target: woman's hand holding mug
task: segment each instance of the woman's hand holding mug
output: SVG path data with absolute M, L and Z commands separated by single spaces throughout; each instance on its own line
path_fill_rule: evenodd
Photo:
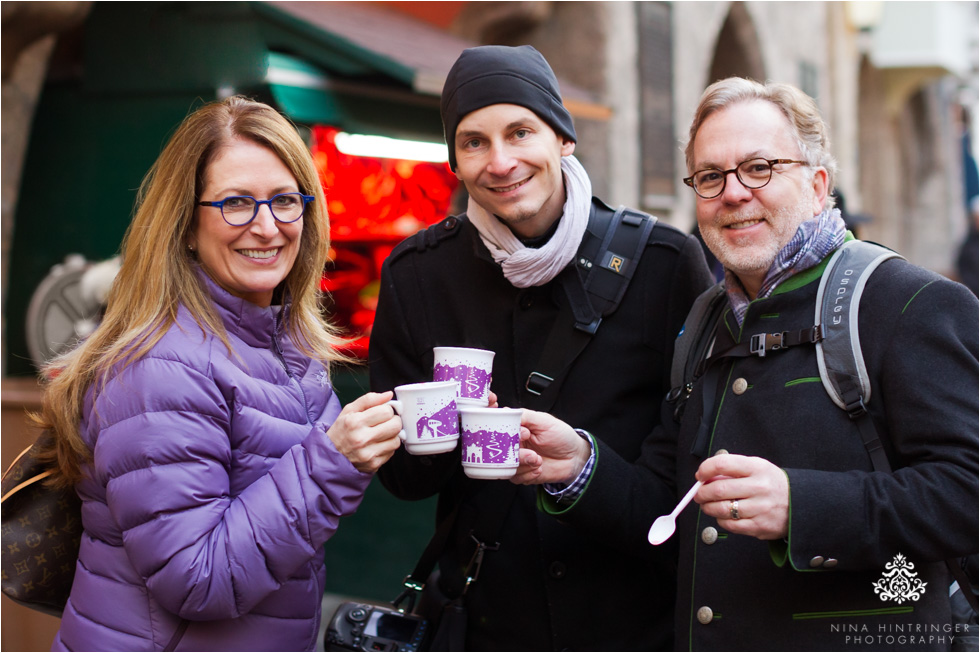
M 402 428 L 402 421 L 387 402 L 392 399 L 393 393 L 389 391 L 384 393 L 368 393 L 345 406 L 327 433 L 337 450 L 342 454 L 362 473 L 374 473 L 391 457 L 400 444 L 399 432 Z

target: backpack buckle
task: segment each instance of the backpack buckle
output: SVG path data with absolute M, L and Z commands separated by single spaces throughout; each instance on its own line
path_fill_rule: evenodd
M 852 420 L 858 419 L 868 412 L 862 396 L 858 396 L 855 400 L 847 402 L 845 406 L 845 411 Z
M 535 371 L 530 374 L 525 385 L 526 390 L 532 394 L 539 396 L 547 389 L 554 380 L 553 378 Z
M 750 353 L 756 354 L 760 357 L 765 357 L 766 351 L 783 349 L 785 346 L 785 333 L 774 333 L 770 334 L 764 333 L 751 336 L 750 345 Z
M 584 332 L 590 335 L 594 335 L 598 329 L 602 321 L 602 317 L 600 316 L 587 323 L 578 320 L 575 325 L 576 329 Z
M 813 326 L 811 332 L 810 338 L 810 342 L 814 343 L 823 342 L 825 335 L 823 325 L 819 324 Z

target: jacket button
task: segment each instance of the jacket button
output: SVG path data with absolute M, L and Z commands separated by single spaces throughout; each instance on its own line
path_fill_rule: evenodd
M 824 560 L 822 567 L 829 569 L 836 567 L 838 563 L 838 560 L 831 558 Z
M 708 545 L 712 545 L 717 541 L 718 537 L 718 531 L 713 527 L 708 526 L 704 529 L 701 534 L 701 538 L 704 543 Z
M 548 570 L 549 576 L 555 579 L 561 579 L 565 577 L 567 570 L 566 565 L 559 561 L 555 561 L 550 564 Z
M 823 556 L 817 556 L 813 557 L 810 561 L 809 564 L 811 568 L 817 568 L 823 566 L 825 559 Z
M 713 619 L 713 612 L 711 608 L 706 606 L 703 606 L 698 609 L 697 614 L 697 618 L 700 623 L 704 625 L 710 624 Z
M 525 310 L 530 309 L 534 304 L 535 298 L 533 292 L 525 292 L 520 296 L 519 303 L 520 307 Z
M 452 230 L 456 228 L 458 224 L 458 218 L 452 216 L 448 218 L 443 222 L 443 227 L 448 231 Z
M 741 395 L 747 391 L 748 387 L 748 383 L 745 379 L 740 377 L 734 381 L 733 386 L 733 392 L 737 395 Z

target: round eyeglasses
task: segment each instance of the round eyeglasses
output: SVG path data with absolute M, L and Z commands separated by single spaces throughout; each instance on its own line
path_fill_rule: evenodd
M 198 201 L 199 206 L 218 207 L 226 223 L 232 226 L 243 226 L 248 224 L 257 216 L 260 205 L 267 204 L 276 221 L 283 223 L 293 223 L 303 216 L 307 204 L 316 198 L 296 192 L 278 194 L 267 200 L 258 200 L 251 196 L 231 196 L 219 201 Z
M 810 165 L 804 161 L 785 159 L 777 159 L 767 160 L 760 157 L 740 162 L 734 169 L 724 170 L 710 168 L 698 171 L 690 177 L 682 179 L 684 183 L 693 188 L 697 195 L 704 199 L 712 199 L 718 197 L 724 192 L 729 174 L 734 172 L 740 183 L 748 189 L 758 189 L 767 185 L 771 181 L 774 165 L 795 164 Z

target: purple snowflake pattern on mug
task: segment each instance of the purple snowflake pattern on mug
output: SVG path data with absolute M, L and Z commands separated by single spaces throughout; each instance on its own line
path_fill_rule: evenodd
M 460 383 L 460 397 L 485 400 L 491 381 L 491 374 L 479 368 L 463 364 L 452 366 L 437 363 L 434 367 L 434 381 L 441 381 L 454 380 Z
M 444 437 L 456 436 L 458 433 L 458 410 L 455 401 L 451 401 L 449 404 L 431 416 L 422 416 L 416 423 L 418 438 L 420 440 L 433 439 Z
M 517 434 L 482 429 L 475 431 L 463 430 L 463 463 L 509 465 L 518 466 L 519 436 Z

